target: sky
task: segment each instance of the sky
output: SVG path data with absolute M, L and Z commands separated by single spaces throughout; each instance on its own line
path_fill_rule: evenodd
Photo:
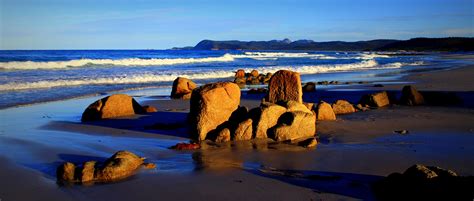
M 446 37 L 455 36 L 474 37 L 474 0 L 301 0 L 242 0 L 234 1 L 212 0 L 80 0 L 0 0 L 0 49 L 165 49 L 173 47 L 193 46 L 203 39 L 220 40 L 267 40 L 288 38 L 292 40 L 307 39 L 318 41 L 353 41 L 377 39 L 407 39 L 415 37 Z

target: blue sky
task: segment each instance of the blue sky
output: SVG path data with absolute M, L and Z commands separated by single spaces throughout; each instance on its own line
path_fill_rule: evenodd
M 193 46 L 202 39 L 225 40 L 235 39 L 240 40 L 265 40 L 289 38 L 293 40 L 300 39 L 311 39 L 317 41 L 326 41 L 339 40 L 352 41 L 385 38 L 390 39 L 408 39 L 414 37 L 474 36 L 474 0 L 310 0 L 306 1 L 250 0 L 227 1 L 221 0 L 171 0 L 167 1 L 155 0 L 138 0 L 132 1 L 112 0 L 0 0 L 0 49 L 163 49 L 178 46 Z

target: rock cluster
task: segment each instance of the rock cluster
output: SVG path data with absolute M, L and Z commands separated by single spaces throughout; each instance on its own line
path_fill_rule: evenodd
M 192 94 L 192 92 L 197 86 L 194 82 L 186 78 L 180 77 L 179 77 L 174 80 L 171 93 L 171 98 L 176 99 L 190 99 Z
M 310 104 L 307 106 L 302 103 L 302 89 L 299 74 L 291 71 L 278 71 L 272 77 L 269 84 L 269 88 L 267 96 L 267 101 L 261 103 L 260 107 L 254 108 L 249 111 L 247 108 L 239 106 L 240 100 L 240 89 L 236 84 L 227 82 L 208 84 L 194 90 L 191 100 L 191 109 L 189 115 L 192 128 L 192 139 L 200 141 L 207 139 L 217 142 L 226 142 L 232 140 L 249 140 L 255 138 L 271 138 L 277 141 L 283 141 L 315 136 L 316 130 L 316 114 L 307 107 L 314 107 Z M 236 77 L 242 79 L 243 71 L 237 71 Z M 259 72 L 253 71 L 250 76 L 256 75 Z
M 433 166 L 427 166 L 416 164 L 407 169 L 403 174 L 397 173 L 393 173 L 373 185 L 373 186 L 377 199 L 382 200 L 471 200 L 474 195 L 472 188 L 474 185 L 474 177 L 464 177 L 458 176 L 455 172 L 437 167 Z
M 134 115 L 137 114 L 141 114 L 146 113 L 146 110 L 137 102 L 130 96 L 123 94 L 113 94 L 115 95 L 108 96 L 97 101 L 88 106 L 85 110 L 82 115 L 81 121 L 85 122 L 88 121 L 93 121 L 103 119 Z
M 234 83 L 235 83 L 241 86 L 247 84 L 252 85 L 267 84 L 272 76 L 272 73 L 262 74 L 258 74 L 260 73 L 256 70 L 252 70 L 250 73 L 246 73 L 245 70 L 241 69 L 240 69 L 236 71 L 235 76 Z
M 64 163 L 57 168 L 57 180 L 62 183 L 80 183 L 85 184 L 95 182 L 112 182 L 118 180 L 123 179 L 132 175 L 141 167 L 149 168 L 153 168 L 156 166 L 154 164 L 144 163 L 145 158 L 139 157 L 131 152 L 125 151 L 119 151 L 104 162 L 100 163 L 96 161 L 87 161 L 81 165 L 77 165 L 69 162 Z

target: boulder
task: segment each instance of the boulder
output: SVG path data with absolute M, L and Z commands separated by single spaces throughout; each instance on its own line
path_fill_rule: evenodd
M 337 100 L 332 106 L 333 110 L 336 115 L 343 114 L 355 113 L 355 109 L 352 104 L 345 100 Z
M 407 105 L 420 105 L 424 104 L 424 98 L 422 94 L 418 92 L 414 86 L 408 85 L 406 86 L 404 86 L 402 90 L 402 94 L 400 100 L 400 104 Z
M 250 112 L 255 126 L 254 130 L 255 136 L 255 138 L 267 138 L 267 130 L 273 127 L 277 124 L 278 120 L 278 119 L 282 114 L 286 112 L 286 108 L 282 106 L 276 104 L 265 102 L 258 108 L 256 108 Z
M 234 111 L 239 108 L 241 94 L 239 86 L 230 82 L 219 82 L 205 85 L 195 89 L 191 96 L 189 118 L 191 125 L 192 138 L 199 141 L 206 139 L 207 134 L 229 119 Z
M 151 106 L 146 105 L 148 106 L 143 106 L 143 110 L 147 113 L 157 112 L 157 109 L 155 107 Z
M 134 174 L 137 169 L 144 163 L 144 158 L 139 157 L 131 152 L 125 151 L 119 151 L 106 161 L 102 167 L 96 170 L 96 181 L 107 182 L 114 181 L 120 179 L 125 178 Z
M 221 143 L 223 142 L 227 142 L 231 140 L 231 134 L 229 129 L 227 128 L 225 128 L 221 130 L 218 134 L 215 140 L 215 142 Z
M 312 111 L 305 105 L 296 101 L 288 101 L 284 102 L 281 102 L 278 104 L 286 108 L 288 112 L 299 111 L 304 112 L 310 114 L 312 114 Z
M 259 72 L 256 70 L 252 70 L 250 73 L 251 76 L 257 78 L 259 76 Z
M 331 105 L 323 101 L 320 101 L 317 106 L 316 108 L 316 112 L 317 120 L 336 120 L 336 116 Z
M 130 96 L 123 94 L 115 94 L 110 96 L 100 99 L 88 106 L 85 110 L 82 115 L 81 121 L 85 122 L 88 121 L 93 121 L 103 119 L 119 117 L 145 113 L 145 111 L 140 104 L 139 104 Z
M 189 79 L 181 77 L 179 77 L 174 80 L 171 93 L 171 98 L 176 99 L 190 99 L 191 97 L 192 91 L 197 87 L 196 84 Z
M 245 78 L 245 70 L 241 69 L 238 69 L 235 74 L 235 78 Z
M 312 82 L 310 82 L 306 83 L 303 87 L 303 91 L 306 92 L 312 92 L 316 91 L 316 83 Z
M 306 137 L 310 137 L 315 135 L 316 131 L 316 117 L 311 113 L 304 112 L 300 111 L 295 111 L 293 112 L 287 112 L 283 114 L 279 117 L 277 125 L 272 129 L 271 134 L 273 139 L 277 141 L 283 141 L 296 139 Z
M 300 77 L 299 73 L 286 70 L 280 70 L 273 75 L 270 80 L 268 88 L 270 89 L 267 95 L 267 101 L 272 103 L 276 103 L 280 101 L 288 101 L 293 100 L 302 103 L 302 89 Z
M 62 181 L 71 182 L 75 180 L 75 171 L 76 167 L 73 163 L 67 162 L 66 162 L 58 167 L 56 172 L 58 181 Z
M 382 91 L 384 92 L 373 93 L 375 94 L 369 94 L 362 96 L 362 97 L 359 103 L 363 105 L 368 105 L 372 107 L 382 107 L 387 106 L 390 104 L 389 97 L 386 91 Z
M 238 124 L 237 129 L 236 129 L 234 134 L 233 139 L 237 141 L 244 140 L 250 140 L 252 137 L 252 123 L 253 123 L 252 119 L 248 119 Z

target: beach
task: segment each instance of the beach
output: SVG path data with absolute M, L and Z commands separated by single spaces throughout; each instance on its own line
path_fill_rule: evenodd
M 367 78 L 363 84 L 344 84 L 332 86 L 317 86 L 316 91 L 303 94 L 303 102 L 318 103 L 321 99 L 331 103 L 341 98 L 355 104 L 363 94 L 387 90 L 399 93 L 404 85 L 411 84 L 421 91 L 454 92 L 464 101 L 459 105 L 402 106 L 398 105 L 338 116 L 336 121 L 318 121 L 316 127 L 318 143 L 316 148 L 310 149 L 286 143 L 279 143 L 266 140 L 237 141 L 220 144 L 205 142 L 200 150 L 184 151 L 173 150 L 168 148 L 180 142 L 189 142 L 189 132 L 186 121 L 190 106 L 189 100 L 175 100 L 163 95 L 154 95 L 155 89 L 143 89 L 119 92 L 132 95 L 140 104 L 155 106 L 158 112 L 86 123 L 81 122 L 81 116 L 87 105 L 111 93 L 0 109 L 1 122 L 0 141 L 0 160 L 3 164 L 0 170 L 0 200 L 148 200 L 152 199 L 171 200 L 349 200 L 357 199 L 370 200 L 376 199 L 370 186 L 376 181 L 394 172 L 402 172 L 413 164 L 421 164 L 437 166 L 452 170 L 463 176 L 474 176 L 474 125 L 474 112 L 472 103 L 474 99 L 474 87 L 471 83 L 474 71 L 472 55 L 449 55 L 449 60 L 462 60 L 469 64 L 447 63 L 450 68 L 404 72 L 387 80 L 382 76 Z M 104 160 L 119 150 L 128 150 L 146 158 L 157 166 L 155 170 L 143 170 L 124 180 L 106 184 L 59 186 L 56 182 L 56 167 L 66 161 L 79 163 L 91 160 Z M 265 94 L 249 94 L 243 89 L 240 105 L 250 108 L 258 107 Z M 408 130 L 409 134 L 403 135 L 393 131 Z M 157 89 L 162 93 L 170 93 L 165 89 Z M 373 87 L 379 83 L 383 83 L 383 87 Z

